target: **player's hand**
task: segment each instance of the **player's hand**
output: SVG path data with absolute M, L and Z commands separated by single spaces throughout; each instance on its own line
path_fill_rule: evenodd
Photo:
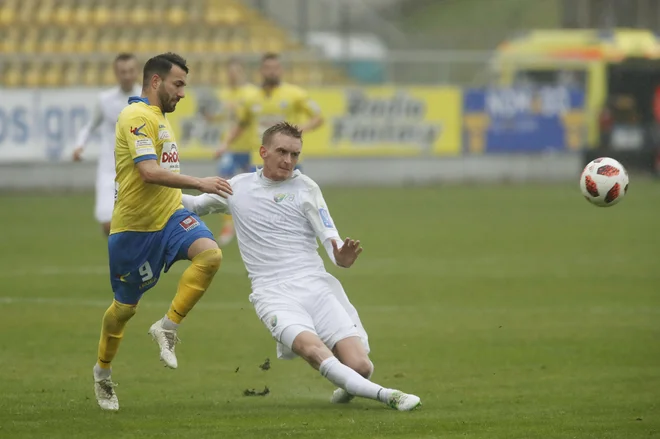
M 227 144 L 223 144 L 215 151 L 214 156 L 215 159 L 218 159 L 224 154 L 228 151 L 228 146 Z
M 337 241 L 332 239 L 332 244 L 335 260 L 338 266 L 345 268 L 349 268 L 355 262 L 362 251 L 359 240 L 351 240 L 350 238 L 346 238 L 342 247 L 338 249 Z
M 73 161 L 77 162 L 82 160 L 83 148 L 84 147 L 77 147 L 73 152 Z
M 218 177 L 208 177 L 200 179 L 200 185 L 199 190 L 204 193 L 215 194 L 220 196 L 226 198 L 233 193 L 232 189 L 228 181 L 222 178 Z

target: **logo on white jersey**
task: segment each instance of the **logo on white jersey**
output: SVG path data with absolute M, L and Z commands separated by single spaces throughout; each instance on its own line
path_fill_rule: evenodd
M 176 143 L 172 142 L 164 142 L 160 162 L 161 167 L 170 171 L 177 173 L 180 171 L 180 166 L 179 162 L 178 149 Z
M 293 201 L 296 195 L 292 194 L 281 193 L 280 194 L 276 194 L 273 198 L 276 203 L 280 203 L 285 200 L 288 201 Z
M 334 228 L 334 226 L 330 217 L 329 213 L 326 209 L 322 207 L 323 208 L 319 208 L 319 212 L 320 216 L 321 219 L 326 228 Z
M 189 216 L 185 218 L 180 222 L 180 226 L 187 232 L 199 226 L 200 223 L 194 218 L 191 216 Z

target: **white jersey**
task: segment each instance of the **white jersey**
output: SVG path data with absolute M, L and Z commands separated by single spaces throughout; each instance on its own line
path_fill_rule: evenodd
M 115 127 L 117 119 L 120 113 L 128 104 L 128 98 L 131 96 L 141 96 L 141 86 L 136 84 L 130 92 L 126 93 L 118 86 L 102 92 L 99 95 L 94 106 L 92 117 L 88 124 L 83 128 L 79 134 L 76 145 L 85 147 L 93 131 L 100 127 L 101 140 L 100 149 L 98 160 L 98 173 L 108 177 L 114 179 L 115 171 L 114 151 L 115 145 Z
M 323 244 L 334 263 L 331 240 L 336 239 L 341 248 L 341 239 L 332 219 L 319 187 L 313 180 L 297 171 L 286 181 L 271 181 L 258 172 L 241 174 L 229 180 L 234 194 L 226 199 L 216 195 L 204 194 L 195 197 L 184 194 L 183 205 L 199 215 L 217 212 L 230 213 L 233 217 L 239 249 L 254 289 L 261 288 L 317 273 L 327 273 L 318 251 L 317 237 Z

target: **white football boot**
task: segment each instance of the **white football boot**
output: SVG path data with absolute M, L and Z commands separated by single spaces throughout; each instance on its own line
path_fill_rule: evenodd
M 422 405 L 421 401 L 419 397 L 411 394 L 407 394 L 397 390 L 395 390 L 390 397 L 387 403 L 390 407 L 396 409 L 400 411 L 410 411 L 416 409 Z
M 167 367 L 174 369 L 178 368 L 178 362 L 175 353 L 175 346 L 180 340 L 177 336 L 177 330 L 167 330 L 163 328 L 161 320 L 159 320 L 151 326 L 148 332 L 158 344 L 160 349 L 160 359 L 164 362 Z
M 94 372 L 94 389 L 97 402 L 101 409 L 111 411 L 119 411 L 119 406 L 118 399 L 114 389 L 117 385 L 113 383 L 110 376 L 103 378 L 97 377 Z
M 350 394 L 345 390 L 341 388 L 337 388 L 333 393 L 333 394 L 331 398 L 331 402 L 335 404 L 345 404 L 350 402 L 355 396 Z

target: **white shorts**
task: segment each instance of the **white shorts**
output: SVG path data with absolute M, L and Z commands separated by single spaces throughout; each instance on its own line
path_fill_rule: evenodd
M 95 200 L 95 210 L 94 214 L 96 219 L 99 223 L 107 223 L 111 222 L 112 214 L 114 205 L 115 187 L 115 178 L 114 174 L 97 174 Z
M 308 331 L 317 335 L 329 349 L 333 349 L 336 343 L 346 338 L 356 336 L 360 337 L 368 354 L 369 350 L 368 336 L 361 322 L 356 309 L 349 301 L 339 281 L 329 274 L 321 273 L 290 281 L 270 287 L 257 289 L 249 296 L 257 315 L 277 342 L 277 356 L 281 359 L 291 359 L 296 357 L 291 348 L 292 342 L 300 332 Z M 295 335 L 287 330 L 287 337 L 283 340 L 282 333 L 289 327 L 296 330 Z

